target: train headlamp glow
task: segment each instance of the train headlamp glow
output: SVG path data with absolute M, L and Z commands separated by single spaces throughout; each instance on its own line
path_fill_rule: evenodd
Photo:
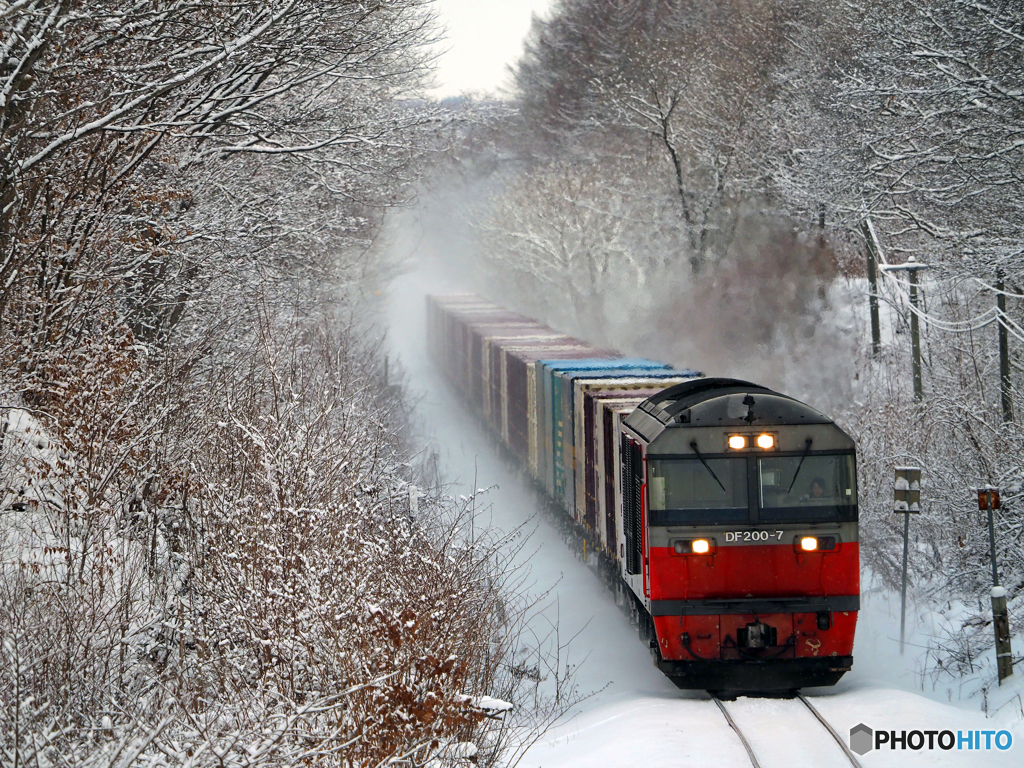
M 797 536 L 794 541 L 794 549 L 798 554 L 803 553 L 815 552 L 820 553 L 828 553 L 837 551 L 839 541 L 837 536 L 833 535 L 825 535 L 823 536 Z
M 688 539 L 675 540 L 672 544 L 672 550 L 675 555 L 681 555 L 685 556 L 696 555 L 709 555 L 714 553 L 714 539 L 709 538 L 705 539 L 701 538 L 692 540 Z
M 736 450 L 741 450 L 745 448 L 747 444 L 746 437 L 742 435 L 733 435 L 728 438 L 729 448 Z
M 773 435 L 769 434 L 762 434 L 757 437 L 756 442 L 757 446 L 762 449 L 771 449 L 774 445 L 775 441 Z

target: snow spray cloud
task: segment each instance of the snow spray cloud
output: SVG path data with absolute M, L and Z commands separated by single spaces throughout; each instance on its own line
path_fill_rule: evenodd
M 670 362 L 703 370 L 707 374 L 733 376 L 774 387 L 828 411 L 849 395 L 857 346 L 849 297 L 844 295 L 845 281 L 838 276 L 833 253 L 824 241 L 795 229 L 791 221 L 751 213 L 740 218 L 728 250 L 719 259 L 707 263 L 696 273 L 681 276 L 652 294 L 647 323 L 650 329 L 642 353 L 669 358 Z
M 479 261 L 487 263 L 502 292 L 488 297 L 598 346 L 614 348 L 629 356 L 639 355 L 716 375 L 744 378 L 779 389 L 831 413 L 837 403 L 849 399 L 857 335 L 851 331 L 853 317 L 831 247 L 816 233 L 802 232 L 790 218 L 767 214 L 754 204 L 735 203 L 736 211 L 707 229 L 707 240 L 695 246 L 681 226 L 677 212 L 641 206 L 615 182 L 614 170 L 602 160 L 601 169 L 583 171 L 568 163 L 553 163 L 509 179 L 502 194 L 493 198 L 479 229 Z
M 416 205 L 393 218 L 389 228 L 391 260 L 414 272 L 422 292 L 470 291 L 592 343 L 715 375 L 747 379 L 780 390 L 829 413 L 840 412 L 851 397 L 861 340 L 854 305 L 861 303 L 857 288 L 839 276 L 833 251 L 819 233 L 801 231 L 791 219 L 767 214 L 757 205 L 736 203 L 735 219 L 715 229 L 699 268 L 694 270 L 684 238 L 672 237 L 666 213 L 635 222 L 627 201 L 616 198 L 606 170 L 581 179 L 560 167 L 522 174 L 499 172 L 486 163 L 472 162 L 460 172 L 438 172 L 423 190 Z M 390 304 L 403 318 L 393 318 L 392 327 L 419 328 L 423 304 L 417 299 Z M 548 258 L 555 251 L 573 254 L 564 261 Z M 565 203 L 566 186 L 578 195 Z
M 472 211 L 474 203 L 487 195 L 488 174 L 459 174 L 449 169 L 447 173 L 439 171 L 420 188 L 414 204 L 389 214 L 376 247 L 380 259 L 388 264 L 394 276 L 384 298 L 389 328 L 388 349 L 401 360 L 404 368 L 419 375 L 429 375 L 432 369 L 426 356 L 425 315 L 427 294 L 481 292 L 475 282 L 477 261 L 474 257 L 474 245 L 468 211 Z

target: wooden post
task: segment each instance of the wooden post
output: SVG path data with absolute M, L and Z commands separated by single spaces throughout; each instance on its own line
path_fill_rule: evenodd
M 917 269 L 909 269 L 910 293 L 910 302 L 912 306 L 910 322 L 911 330 L 914 400 L 920 403 L 923 399 L 923 387 L 921 365 L 921 352 L 918 307 L 918 286 Z
M 878 258 L 876 253 L 877 247 L 876 235 L 869 219 L 864 219 L 863 227 L 866 243 L 867 273 L 869 284 L 869 306 L 872 341 L 872 355 L 876 357 L 880 354 L 881 348 L 880 325 L 876 265 Z
M 1000 386 L 1003 423 L 1009 423 L 1013 422 L 1013 412 L 1011 392 L 1012 386 L 1008 345 L 1008 333 L 1004 320 L 1006 313 L 1006 301 L 1004 277 L 1003 271 L 1000 267 L 997 271 L 996 288 L 997 292 L 998 326 L 998 336 L 1000 375 Z
M 912 352 L 913 380 L 914 400 L 919 403 L 923 400 L 922 370 L 921 355 L 920 330 L 918 312 L 919 303 L 918 298 L 918 271 L 929 268 L 929 265 L 917 262 L 914 256 L 910 256 L 906 263 L 895 265 L 885 265 L 881 268 L 886 272 L 909 272 L 909 295 L 911 306 L 911 315 L 910 319 Z
M 1013 665 L 1006 594 L 1006 590 L 1000 586 L 992 588 L 993 624 L 996 644 L 997 666 L 998 679 L 1001 686 L 1003 680 L 1013 675 Z

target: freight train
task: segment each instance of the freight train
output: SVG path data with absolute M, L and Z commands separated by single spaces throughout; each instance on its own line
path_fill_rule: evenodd
M 859 601 L 859 556 L 855 442 L 830 419 L 797 400 L 752 383 L 704 375 L 594 347 L 470 294 L 427 297 L 428 339 L 432 359 L 470 409 L 476 412 L 498 441 L 549 498 L 589 562 L 597 566 L 631 614 L 657 665 L 681 689 L 769 692 L 835 684 L 850 668 Z

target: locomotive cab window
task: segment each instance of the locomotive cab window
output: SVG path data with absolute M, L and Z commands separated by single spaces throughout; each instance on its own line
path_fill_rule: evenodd
M 648 463 L 648 489 L 650 525 L 663 525 L 694 522 L 741 522 L 748 519 L 747 503 L 747 471 L 745 458 L 709 458 L 702 461 L 698 459 L 652 459 Z
M 853 454 L 813 455 L 775 456 L 758 459 L 760 506 L 760 520 L 837 520 L 854 519 L 856 512 L 857 496 L 855 463 Z

